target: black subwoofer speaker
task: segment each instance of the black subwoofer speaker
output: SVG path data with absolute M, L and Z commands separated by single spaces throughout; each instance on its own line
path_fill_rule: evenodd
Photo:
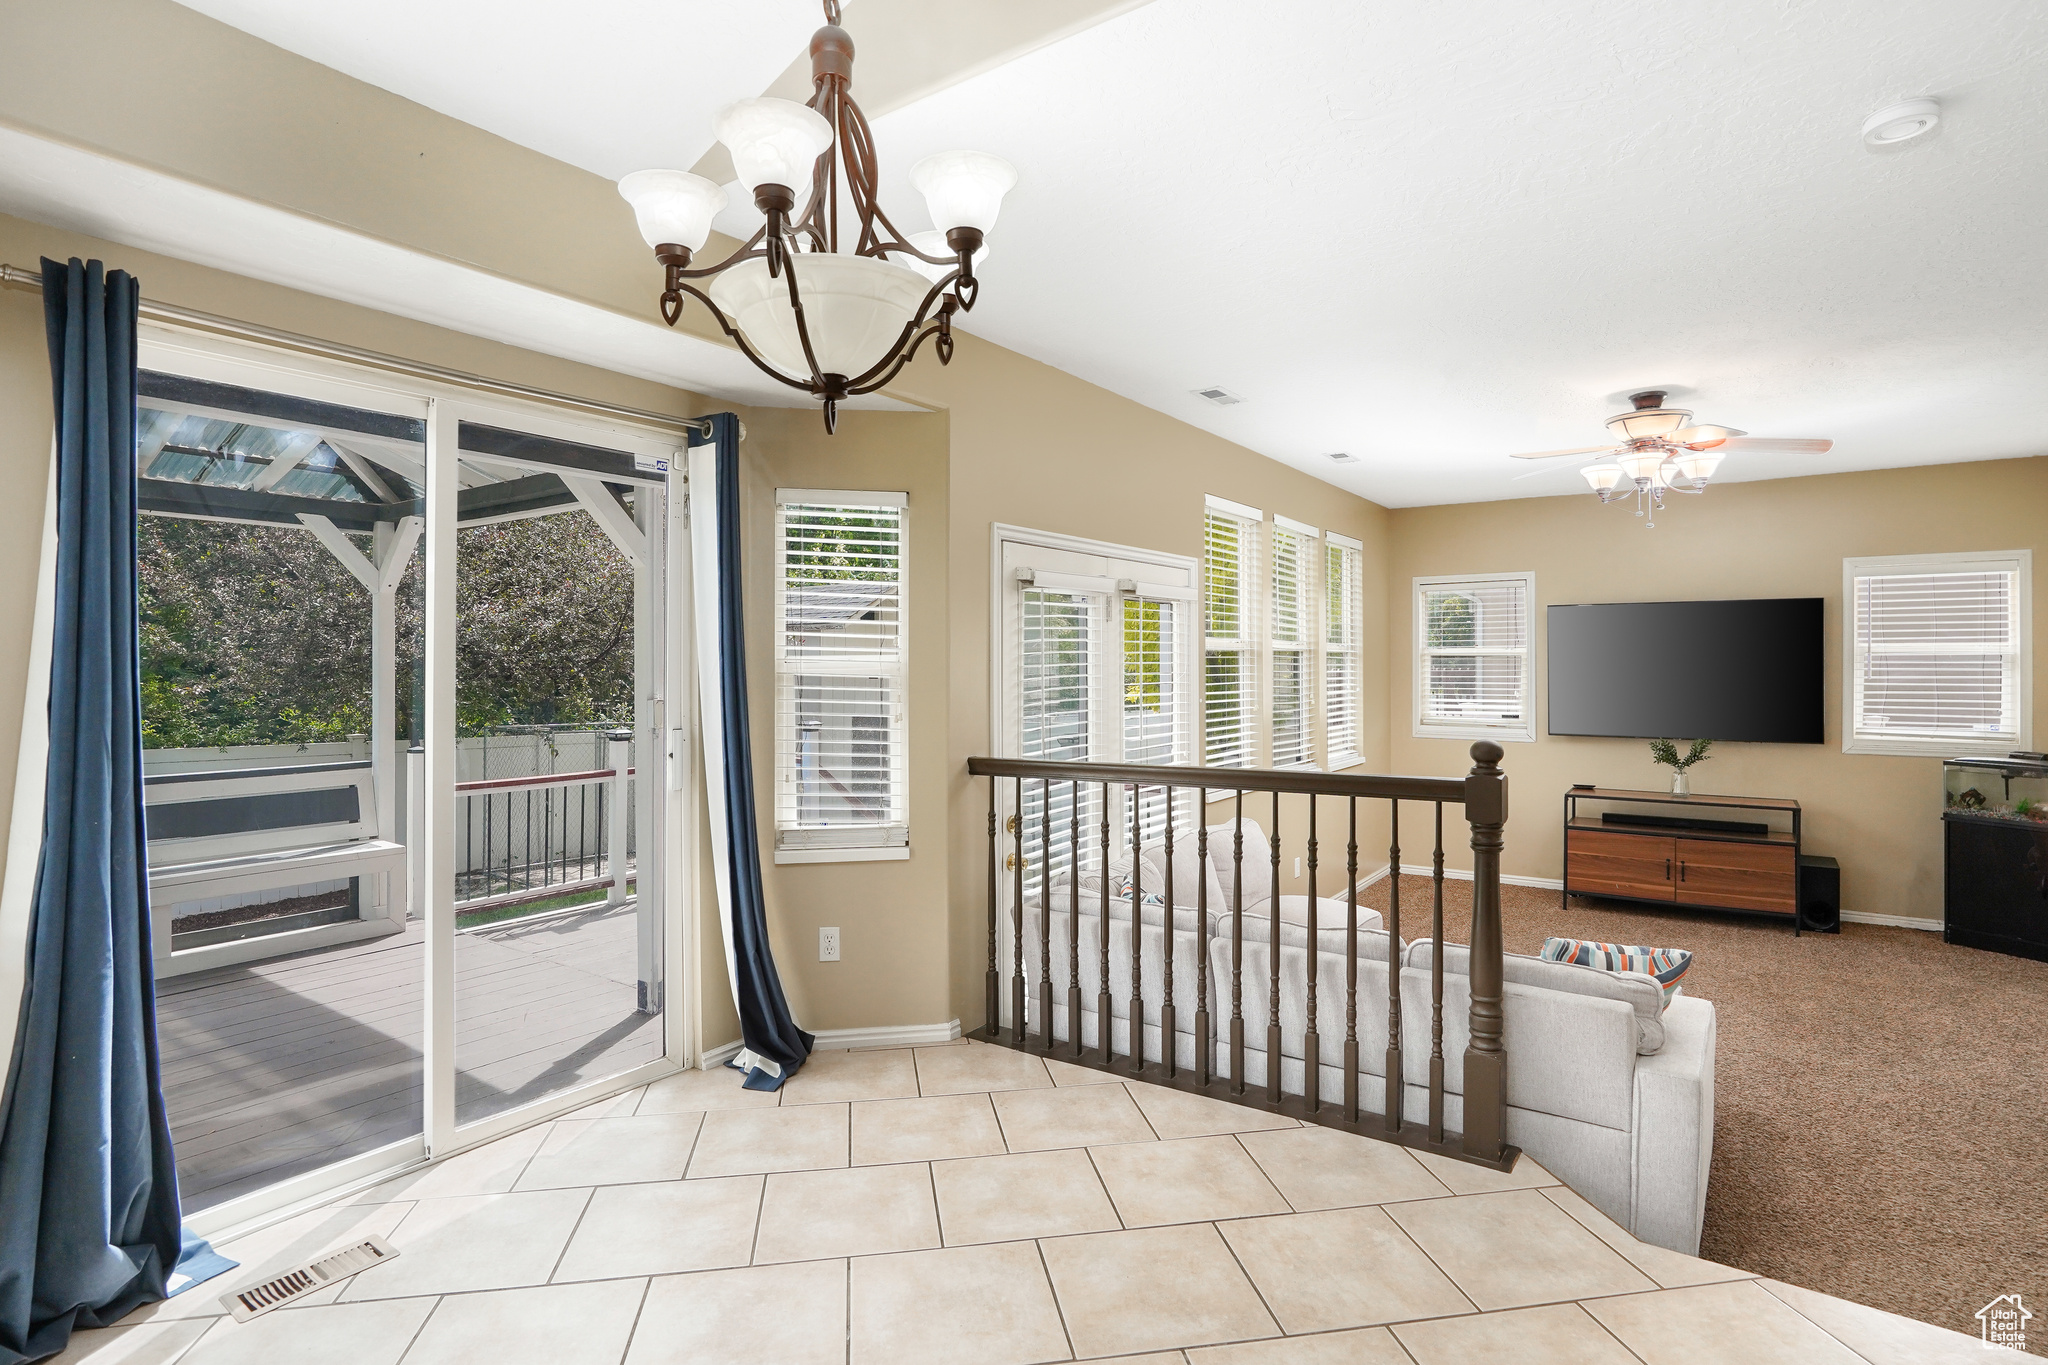
M 1799 929 L 1811 932 L 1840 933 L 1840 868 L 1835 858 L 1815 855 L 1801 855 L 1798 861 L 1797 884 Z

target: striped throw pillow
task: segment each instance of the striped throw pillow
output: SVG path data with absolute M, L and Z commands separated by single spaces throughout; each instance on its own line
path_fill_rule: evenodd
M 1612 972 L 1635 972 L 1652 976 L 1662 988 L 1665 1007 L 1679 994 L 1682 980 L 1689 970 L 1693 956 L 1690 950 L 1657 948 L 1554 937 L 1549 937 L 1539 955 L 1546 960 L 1593 967 Z

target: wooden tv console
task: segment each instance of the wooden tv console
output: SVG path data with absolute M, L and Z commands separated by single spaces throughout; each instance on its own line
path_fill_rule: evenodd
M 1564 896 L 1587 895 L 1640 902 L 1778 916 L 1797 926 L 1800 807 L 1794 800 L 1706 795 L 1687 795 L 1619 789 L 1580 788 L 1567 791 L 1564 804 Z M 1790 814 L 1790 829 L 1755 833 L 1681 827 L 1679 820 L 1726 821 L 1741 811 Z M 1580 801 L 1662 808 L 1653 814 L 1675 822 L 1665 827 L 1614 824 L 1578 812 Z

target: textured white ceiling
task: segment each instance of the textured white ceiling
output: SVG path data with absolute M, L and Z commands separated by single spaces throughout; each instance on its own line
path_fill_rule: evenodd
M 578 4 L 550 0 L 263 0 L 179 0 L 183 5 L 307 58 L 538 151 L 612 179 L 646 167 L 690 167 L 713 143 L 712 120 L 732 100 L 759 95 L 803 51 L 822 14 L 818 0 L 599 0 Z
M 927 225 L 904 172 L 923 153 L 963 145 L 1005 154 L 1023 173 L 995 234 L 984 296 L 965 328 L 1392 506 L 1582 490 L 1569 461 L 1535 479 L 1509 452 L 1591 444 L 1631 389 L 1664 386 L 1702 418 L 1766 435 L 1833 437 L 1827 456 L 1730 457 L 1722 478 L 1750 478 L 2048 453 L 2048 79 L 2048 7 L 2035 0 L 1580 0 L 1357 3 L 1353 0 L 1157 0 L 877 119 L 885 201 L 908 231 Z M 766 87 L 800 51 L 817 18 L 814 0 L 609 0 L 589 6 L 463 0 L 186 0 L 193 8 L 496 133 L 608 176 L 649 164 L 689 165 L 708 143 L 716 107 Z M 1857 138 L 1866 113 L 1919 94 L 1942 98 L 1949 118 L 1931 142 L 1873 154 Z M 1249 400 L 1224 410 L 1188 394 L 1215 383 Z M 657 15 L 677 42 L 649 43 Z
M 1834 437 L 1835 450 L 1819 457 L 1730 457 L 1729 480 L 2048 452 L 2048 5 L 1997 0 L 1714 0 L 1358 4 L 1350 0 L 1160 0 L 885 116 L 876 123 L 886 204 L 916 203 L 904 171 L 918 156 L 950 146 L 982 147 L 1015 160 L 1023 175 L 995 230 L 983 297 L 966 328 L 1392 506 L 1584 491 L 1571 466 L 1522 482 L 1512 452 L 1595 444 L 1628 390 L 1666 385 L 1702 418 L 1766 435 Z M 1918 94 L 1941 97 L 1949 117 L 1931 142 L 1874 154 L 1859 143 L 1861 120 L 1879 106 Z M 1224 410 L 1188 393 L 1221 384 L 1248 400 Z M 1360 465 L 1331 466 L 1329 451 L 1351 451 Z

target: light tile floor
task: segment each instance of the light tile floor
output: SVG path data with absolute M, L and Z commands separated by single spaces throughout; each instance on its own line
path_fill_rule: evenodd
M 1108 1365 L 1534 1365 L 1859 1365 L 2032 1360 L 1947 1331 L 1640 1243 L 1526 1158 L 1510 1176 L 982 1044 L 819 1053 L 779 1096 L 740 1091 L 733 1072 L 683 1072 L 224 1245 L 244 1268 L 102 1331 L 79 1333 L 59 1362 L 119 1365 L 903 1365 L 1091 1360 Z M 241 1326 L 224 1316 L 218 1298 L 371 1232 L 389 1237 L 401 1256 L 294 1306 Z

